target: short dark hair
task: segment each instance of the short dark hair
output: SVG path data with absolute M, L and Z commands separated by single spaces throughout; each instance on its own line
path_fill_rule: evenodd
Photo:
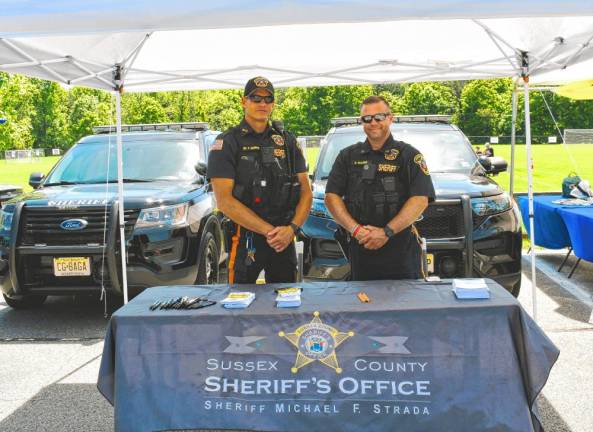
M 364 99 L 361 106 L 366 105 L 378 103 L 384 103 L 391 112 L 391 108 L 388 102 L 383 96 L 375 95 L 371 95 Z

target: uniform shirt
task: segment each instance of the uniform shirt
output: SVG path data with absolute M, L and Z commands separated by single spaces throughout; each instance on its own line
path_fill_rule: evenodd
M 361 165 L 371 162 L 377 163 L 377 171 L 376 175 L 382 177 L 391 175 L 396 176 L 403 186 L 404 190 L 403 198 L 404 202 L 411 196 L 426 196 L 431 203 L 435 198 L 435 190 L 423 155 L 416 149 L 410 145 L 403 142 L 394 140 L 391 133 L 380 150 L 373 150 L 368 139 L 345 148 L 339 153 L 330 172 L 326 187 L 326 193 L 333 193 L 343 197 L 355 191 L 347 191 L 348 181 L 354 171 L 360 169 Z
M 209 153 L 207 174 L 208 178 L 220 178 L 235 179 L 237 169 L 239 145 L 250 151 L 260 151 L 260 146 L 274 146 L 274 157 L 284 169 L 288 170 L 288 166 L 287 157 L 283 143 L 284 139 L 282 135 L 277 132 L 273 128 L 269 127 L 262 133 L 256 133 L 247 122 L 243 119 L 239 125 L 228 130 L 218 136 Z M 297 174 L 307 172 L 306 162 L 294 136 L 287 134 L 289 138 L 286 143 L 286 148 L 290 153 L 295 155 L 293 171 Z M 235 139 L 230 135 L 234 135 Z

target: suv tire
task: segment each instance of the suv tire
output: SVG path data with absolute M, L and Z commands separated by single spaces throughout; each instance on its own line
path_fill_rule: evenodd
M 517 298 L 520 292 L 521 286 L 521 277 L 514 285 L 510 287 L 510 291 L 512 295 L 516 298 Z
M 43 295 L 33 295 L 27 296 L 11 297 L 5 294 L 3 294 L 4 299 L 8 306 L 14 309 L 31 309 L 40 307 L 46 300 L 47 296 Z
M 219 281 L 219 252 L 214 235 L 209 231 L 205 233 L 205 234 L 200 243 L 200 247 L 198 256 L 201 258 L 198 266 L 198 272 L 195 284 L 202 285 L 217 284 Z

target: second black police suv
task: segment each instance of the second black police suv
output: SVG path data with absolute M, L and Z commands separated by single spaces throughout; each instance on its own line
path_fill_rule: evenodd
M 436 200 L 430 204 L 415 224 L 420 234 L 427 242 L 428 273 L 445 278 L 481 276 L 494 279 L 516 296 L 519 292 L 521 281 L 521 226 L 517 207 L 512 198 L 488 176 L 506 170 L 506 162 L 500 158 L 477 157 L 468 139 L 459 128 L 450 123 L 450 116 L 434 115 L 395 116 L 390 130 L 395 139 L 411 144 L 424 155 L 436 191 Z M 313 202 L 310 216 L 302 229 L 306 236 L 304 277 L 327 279 L 347 279 L 350 274 L 350 267 L 334 237 L 337 226 L 324 204 L 325 188 L 330 171 L 338 154 L 343 148 L 366 139 L 358 117 L 333 119 L 333 126 L 323 141 L 313 176 Z

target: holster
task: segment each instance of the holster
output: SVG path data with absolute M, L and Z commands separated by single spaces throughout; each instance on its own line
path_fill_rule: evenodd
M 349 249 L 350 235 L 343 227 L 339 226 L 338 227 L 334 234 L 334 238 L 340 247 L 345 258 L 349 260 Z
M 232 241 L 232 237 L 236 234 L 237 230 L 237 224 L 225 216 L 222 221 L 222 227 L 224 235 L 225 245 L 225 252 L 230 253 Z

